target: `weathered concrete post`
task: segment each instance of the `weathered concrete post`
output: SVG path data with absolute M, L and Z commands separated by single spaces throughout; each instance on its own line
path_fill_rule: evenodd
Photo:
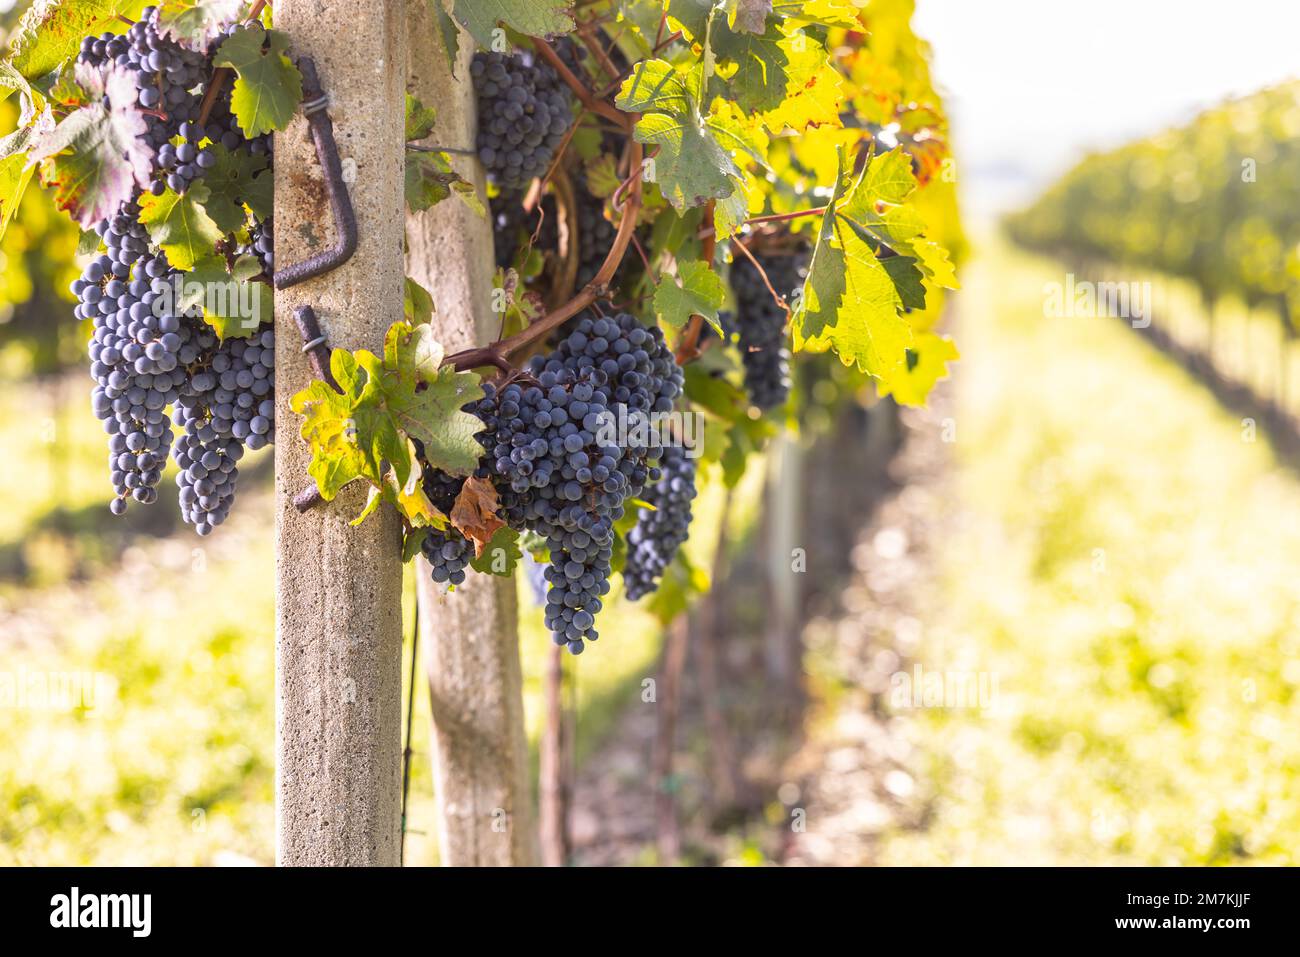
M 290 501 L 307 480 L 308 448 L 298 437 L 300 420 L 289 408 L 290 397 L 312 379 L 290 316 L 297 304 L 312 303 L 332 347 L 381 349 L 385 330 L 402 316 L 402 251 L 405 4 L 400 0 L 276 0 L 275 26 L 289 35 L 293 56 L 311 55 L 327 93 L 343 167 L 358 219 L 359 245 L 354 257 L 339 269 L 276 294 L 277 362 L 277 759 L 276 782 L 277 858 L 281 865 L 397 865 L 400 839 L 401 717 L 401 601 L 400 529 L 397 514 L 385 506 L 355 529 L 347 524 L 364 505 L 364 490 L 348 489 L 334 501 L 299 515 Z M 275 257 L 278 265 L 290 264 L 329 247 L 333 239 L 329 208 L 306 124 L 301 115 L 275 141 Z
M 514 580 L 471 574 L 452 596 L 442 594 L 421 557 L 418 571 L 421 645 L 425 651 L 432 702 L 435 781 L 439 815 L 438 832 L 441 862 L 453 866 L 536 865 L 538 853 L 524 730 Z M 435 304 L 434 326 L 447 352 L 491 342 L 501 318 L 490 309 L 494 263 L 491 225 L 456 199 L 447 199 L 425 213 L 407 216 L 408 274 L 430 291 Z M 472 146 L 475 129 L 474 93 L 467 77 L 474 42 L 462 33 L 459 61 L 454 79 L 432 21 L 427 0 L 409 0 L 409 91 L 438 112 L 433 139 L 444 146 Z M 452 156 L 459 173 L 476 184 L 485 202 L 481 169 L 471 158 Z

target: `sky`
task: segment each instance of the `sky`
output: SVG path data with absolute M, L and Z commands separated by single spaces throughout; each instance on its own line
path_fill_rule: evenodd
M 1001 0 L 918 0 L 913 28 L 934 47 L 933 72 L 951 116 L 962 197 L 967 214 L 982 218 L 1025 203 L 1088 150 L 1113 146 L 1188 120 L 1200 110 L 1224 99 L 1300 76 L 1300 0 Z

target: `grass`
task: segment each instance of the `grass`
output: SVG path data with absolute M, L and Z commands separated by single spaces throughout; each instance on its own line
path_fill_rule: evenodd
M 959 521 L 950 526 L 942 588 L 933 603 L 918 658 L 924 669 L 986 672 L 998 678 L 997 706 L 987 710 L 927 709 L 910 722 L 928 814 L 925 828 L 893 833 L 883 846 L 882 863 L 1077 864 L 1184 864 L 1295 863 L 1300 842 L 1300 739 L 1290 732 L 1300 721 L 1300 535 L 1300 485 L 1254 434 L 1218 407 L 1204 390 L 1115 319 L 1044 318 L 1043 283 L 1061 279 L 1062 267 L 995 247 L 968 270 L 957 332 L 964 358 L 958 382 L 953 487 Z
M 0 563 L 0 737 L 9 744 L 0 760 L 0 864 L 207 864 L 250 860 L 268 864 L 274 857 L 274 573 L 272 500 L 265 483 L 246 488 L 230 520 L 216 535 L 202 541 L 183 528 L 155 540 L 133 525 L 107 549 L 104 536 L 124 526 L 108 516 L 103 433 L 87 407 L 75 372 L 62 386 L 67 404 L 59 405 L 54 388 L 20 381 L 0 385 L 0 444 L 31 457 L 31 467 L 0 476 L 0 556 L 20 554 L 22 575 L 4 577 L 13 565 Z M 618 599 L 602 614 L 602 641 L 569 667 L 577 677 L 579 757 L 591 752 L 627 705 L 639 701 L 640 680 L 655 672 L 661 629 L 649 614 Z M 428 702 L 420 670 L 416 700 L 407 863 L 436 863 L 430 766 Z M 527 726 L 535 743 L 543 711 L 542 678 L 551 642 L 521 580 L 521 646 Z M 720 491 L 703 498 L 691 549 L 706 568 L 721 512 Z M 66 681 L 88 693 L 47 707 L 40 688 Z M 151 509 L 132 509 L 129 518 L 175 507 L 163 499 Z M 755 492 L 762 469 L 758 461 L 746 480 Z M 408 571 L 407 621 L 414 595 Z M 404 675 L 410 673 L 408 639 Z

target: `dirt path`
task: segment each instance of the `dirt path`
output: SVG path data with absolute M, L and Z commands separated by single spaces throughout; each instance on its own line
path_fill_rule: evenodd
M 888 708 L 894 675 L 906 673 L 921 637 L 925 596 L 933 596 L 936 556 L 951 497 L 945 487 L 949 447 L 941 440 L 952 392 L 945 382 L 927 409 L 903 411 L 904 441 L 889 470 L 899 486 L 881 501 L 851 554 L 857 575 L 841 594 L 842 618 L 813 620 L 806 631 L 807 666 L 821 703 L 809 717 L 809 735 L 785 766 L 790 782 L 782 795 L 790 815 L 792 834 L 781 862 L 788 865 L 866 865 L 874 863 L 874 846 L 883 831 L 922 824 L 926 812 L 918 797 L 912 752 L 902 719 Z
M 945 383 L 929 410 L 903 410 L 901 444 L 885 471 L 871 477 L 851 468 L 868 504 L 848 511 L 869 516 L 855 538 L 844 534 L 843 514 L 822 515 L 820 521 L 839 521 L 840 527 L 810 531 L 853 557 L 843 579 L 809 600 L 806 665 L 811 706 L 792 727 L 783 727 L 763 680 L 762 643 L 751 615 L 763 605 L 761 576 L 739 563 L 727 585 L 728 612 L 716 643 L 721 659 L 720 706 L 733 736 L 742 791 L 735 803 L 717 800 L 720 770 L 711 747 L 697 673 L 700 662 L 694 645 L 687 667 L 672 780 L 658 783 L 650 770 L 656 731 L 656 706 L 631 706 L 603 745 L 578 770 L 572 816 L 573 860 L 580 865 L 661 864 L 656 848 L 655 795 L 661 785 L 675 794 L 682 835 L 682 864 L 869 864 L 875 833 L 919 820 L 924 810 L 915 806 L 909 751 L 897 723 L 884 716 L 891 675 L 903 668 L 920 635 L 920 603 L 932 573 L 931 550 L 943 512 L 946 447 L 940 439 L 950 391 Z M 810 456 L 809 471 L 819 475 L 836 472 Z

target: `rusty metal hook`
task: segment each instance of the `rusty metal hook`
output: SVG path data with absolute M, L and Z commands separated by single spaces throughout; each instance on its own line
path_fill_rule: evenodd
M 327 111 L 328 97 L 324 94 L 314 62 L 310 57 L 304 56 L 297 61 L 303 78 L 303 112 L 307 119 L 323 173 L 325 189 L 331 205 L 336 237 L 334 246 L 303 261 L 275 271 L 271 281 L 276 289 L 284 289 L 339 267 L 354 254 L 358 241 L 356 217 L 344 180 L 332 123 Z

